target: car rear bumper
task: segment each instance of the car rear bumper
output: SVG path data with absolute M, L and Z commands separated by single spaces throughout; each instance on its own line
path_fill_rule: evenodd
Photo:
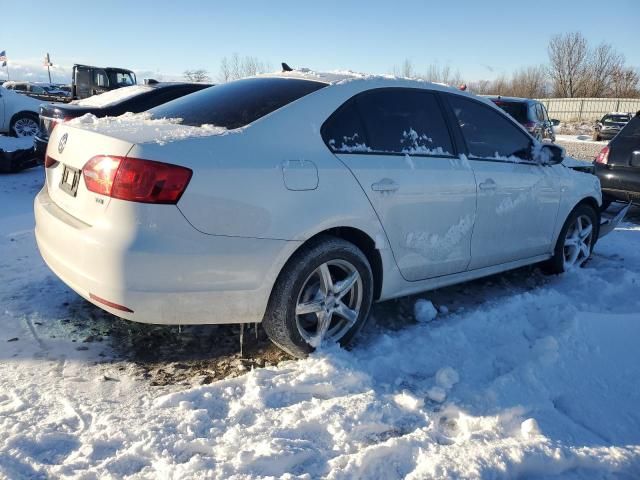
M 618 134 L 620 130 L 610 131 L 612 130 L 602 130 L 604 131 L 599 131 L 598 134 L 601 139 L 607 140 L 611 139 L 617 135 Z
M 291 241 L 216 236 L 199 233 L 186 221 L 175 206 L 162 206 L 162 218 L 149 218 L 151 206 L 142 205 L 134 226 L 128 230 L 119 225 L 117 229 L 107 224 L 90 226 L 69 215 L 52 202 L 45 187 L 34 200 L 37 245 L 45 262 L 58 277 L 81 296 L 97 306 L 117 316 L 137 322 L 157 324 L 206 324 L 258 322 L 262 320 L 273 284 L 283 264 L 300 243 Z M 127 311 L 105 304 L 103 300 L 116 305 L 126 307 Z

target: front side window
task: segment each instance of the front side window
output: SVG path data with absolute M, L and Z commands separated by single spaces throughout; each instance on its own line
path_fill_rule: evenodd
M 323 127 L 323 139 L 332 151 L 345 153 L 366 152 L 420 155 L 451 155 L 453 148 L 448 129 L 436 97 L 433 93 L 416 89 L 394 88 L 382 88 L 357 95 L 330 117 Z
M 243 79 L 212 87 L 206 88 L 197 92 L 166 103 L 149 111 L 153 118 L 181 118 L 183 124 L 192 126 L 211 125 L 232 129 L 243 127 L 268 114 L 328 85 L 321 82 L 290 78 L 264 77 Z
M 465 139 L 470 156 L 483 158 L 514 157 L 527 160 L 531 159 L 531 139 L 502 114 L 488 106 L 474 100 L 457 95 L 448 94 L 449 101 Z

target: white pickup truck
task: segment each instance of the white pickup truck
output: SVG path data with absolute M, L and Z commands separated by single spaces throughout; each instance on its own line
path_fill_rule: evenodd
M 39 120 L 39 107 L 43 102 L 25 95 L 17 93 L 13 91 L 0 86 L 0 133 L 10 134 L 18 137 L 33 136 L 38 132 Z

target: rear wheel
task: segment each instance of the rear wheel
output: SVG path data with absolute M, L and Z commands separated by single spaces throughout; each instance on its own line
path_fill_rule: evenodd
M 290 260 L 281 273 L 274 287 L 263 322 L 264 327 L 270 339 L 281 348 L 296 357 L 303 358 L 324 342 L 338 342 L 342 345 L 347 345 L 366 322 L 373 298 L 373 278 L 371 268 L 364 254 L 354 245 L 337 237 L 323 236 L 302 247 Z
M 12 134 L 17 137 L 31 137 L 36 135 L 39 131 L 38 117 L 34 114 L 28 113 L 21 113 L 12 119 L 10 129 Z
M 583 266 L 589 258 L 591 254 L 597 238 L 598 222 L 598 215 L 594 208 L 585 204 L 576 207 L 570 214 L 565 223 L 557 241 L 553 257 L 547 263 L 548 270 L 552 273 L 561 273 L 573 268 Z

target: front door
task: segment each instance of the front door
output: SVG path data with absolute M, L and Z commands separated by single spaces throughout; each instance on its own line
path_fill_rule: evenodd
M 538 163 L 533 159 L 531 138 L 502 113 L 493 108 L 478 101 L 457 95 L 446 95 L 454 115 L 459 124 L 468 150 L 469 160 L 474 171 L 478 189 L 477 204 L 477 217 L 472 240 L 470 270 L 533 257 L 550 252 L 560 199 L 560 186 L 557 169 Z
M 384 228 L 399 269 L 405 280 L 414 281 L 465 271 L 470 260 L 471 240 L 476 210 L 476 186 L 473 172 L 468 162 L 457 158 L 438 99 L 433 93 L 420 89 L 386 88 L 363 93 L 350 100 L 327 121 L 323 130 L 323 137 L 335 154 L 354 174 L 374 208 Z

